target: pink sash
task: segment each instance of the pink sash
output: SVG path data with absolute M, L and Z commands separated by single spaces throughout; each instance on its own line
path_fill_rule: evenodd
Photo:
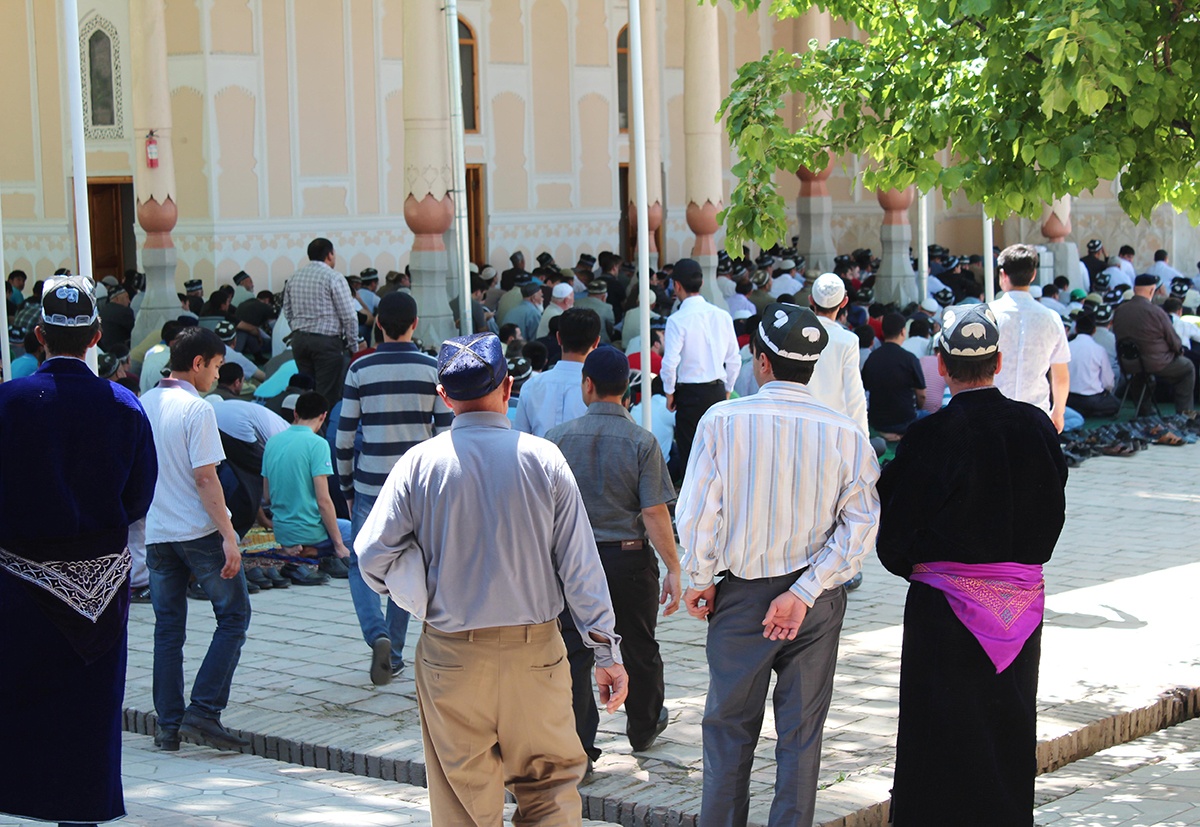
M 1012 563 L 972 564 L 949 562 L 915 564 L 910 579 L 926 584 L 943 592 L 955 614 L 979 642 L 995 666 L 997 675 L 1013 662 L 1029 637 L 1042 621 L 1044 611 L 1045 583 L 1041 566 Z

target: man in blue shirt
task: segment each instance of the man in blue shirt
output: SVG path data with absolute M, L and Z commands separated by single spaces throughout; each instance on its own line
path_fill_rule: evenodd
M 563 350 L 562 359 L 551 369 L 530 379 L 521 390 L 514 425 L 517 430 L 543 437 L 552 427 L 586 414 L 587 409 L 582 394 L 582 368 L 587 355 L 598 346 L 600 335 L 600 318 L 592 309 L 572 308 L 560 314 L 557 338 Z

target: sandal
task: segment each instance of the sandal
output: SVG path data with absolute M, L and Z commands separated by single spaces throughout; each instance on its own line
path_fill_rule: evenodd
M 1182 437 L 1171 431 L 1167 431 L 1160 436 L 1155 442 L 1154 444 L 1172 446 L 1177 446 L 1185 444 L 1185 442 Z

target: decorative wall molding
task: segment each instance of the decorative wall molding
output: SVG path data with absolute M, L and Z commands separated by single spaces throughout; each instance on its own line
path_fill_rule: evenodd
M 93 14 L 84 21 L 80 28 L 80 60 L 82 79 L 83 119 L 85 137 L 89 139 L 121 139 L 125 137 L 123 128 L 124 108 L 122 75 L 123 71 L 120 43 L 116 27 L 109 21 L 98 14 Z M 114 122 L 112 126 L 92 126 L 91 97 L 91 58 L 89 45 L 92 35 L 98 31 L 103 32 L 109 39 L 111 52 L 114 114 Z

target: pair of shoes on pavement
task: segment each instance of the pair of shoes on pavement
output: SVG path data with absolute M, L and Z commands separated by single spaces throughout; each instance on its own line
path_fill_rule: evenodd
M 218 719 L 206 718 L 186 711 L 177 734 L 177 738 L 186 738 L 191 741 L 221 750 L 236 751 L 248 746 L 250 742 L 246 739 L 234 734 L 225 728 Z
M 329 577 L 314 566 L 289 563 L 284 565 L 281 574 L 293 584 L 300 586 L 308 586 L 323 585 L 329 583 Z
M 659 735 L 668 727 L 668 713 L 664 706 L 661 710 L 653 732 L 646 738 L 635 742 L 631 737 L 630 744 L 634 752 L 641 752 L 649 749 L 654 745 Z
M 334 556 L 329 556 L 320 559 L 317 567 L 319 571 L 335 579 L 347 579 L 349 576 L 349 570 L 346 561 L 341 558 Z
M 131 589 L 130 603 L 148 604 L 152 603 L 149 586 L 145 586 Z
M 245 568 L 245 574 L 248 587 L 254 586 L 263 591 L 273 589 L 275 586 L 274 582 L 267 576 L 262 568 L 258 567 Z
M 291 585 L 291 581 L 282 575 L 279 568 L 271 566 L 265 566 L 258 568 L 270 582 L 273 589 L 286 589 Z

